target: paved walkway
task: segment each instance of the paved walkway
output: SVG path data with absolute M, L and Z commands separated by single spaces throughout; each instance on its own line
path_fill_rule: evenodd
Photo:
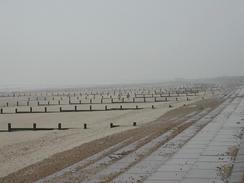
M 243 174 L 244 164 L 243 159 L 244 161 L 244 142 L 241 143 L 241 139 L 243 134 L 244 124 L 244 97 L 243 99 L 244 90 L 241 90 L 236 98 L 214 119 L 186 144 L 175 154 L 165 162 L 162 159 L 163 163 L 152 175 L 148 177 L 145 183 L 221 183 L 228 182 L 230 178 L 233 183 L 240 182 Z M 236 155 L 240 146 L 242 144 L 239 154 L 235 160 Z M 235 161 L 236 161 L 234 168 L 232 173 L 232 168 Z M 231 179 L 230 177 L 231 172 L 232 174 Z

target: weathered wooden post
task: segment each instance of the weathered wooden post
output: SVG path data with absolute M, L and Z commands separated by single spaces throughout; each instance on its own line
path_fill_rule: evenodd
M 133 97 L 133 103 L 135 103 L 135 97 Z
M 84 127 L 84 129 L 87 129 L 87 124 L 85 122 Z
M 122 103 L 126 102 L 125 101 L 124 97 L 123 99 L 122 97 Z
M 0 112 L 1 111 L 0 113 L 3 114 L 3 109 L 1 108 Z
M 120 104 L 120 110 L 124 109 L 123 108 L 122 104 L 121 106 Z
M 47 113 L 47 107 L 44 108 L 45 113 Z
M 58 123 L 58 130 L 61 130 L 62 128 L 62 124 L 60 123 Z
M 90 99 L 90 104 L 92 104 L 92 99 Z
M 110 123 L 110 128 L 113 128 L 114 127 L 113 123 Z
M 105 111 L 109 110 L 108 109 L 106 104 L 105 107 Z
M 136 105 L 136 109 L 138 109 L 138 105 Z
M 30 113 L 32 113 L 32 107 L 30 107 Z
M 60 107 L 60 112 L 62 112 L 62 107 Z
M 19 106 L 19 102 L 17 101 L 16 105 Z
M 18 113 L 18 109 L 16 107 L 15 109 L 15 113 Z
M 75 106 L 75 111 L 77 111 L 77 106 Z
M 36 130 L 36 123 L 33 123 L 33 130 Z
M 90 105 L 90 111 L 92 111 L 92 105 Z
M 11 124 L 12 123 L 8 123 L 8 132 L 11 132 L 12 131 Z
M 9 105 L 8 101 L 6 104 L 7 108 Z
M 137 123 L 135 122 L 133 122 L 133 126 L 137 126 Z

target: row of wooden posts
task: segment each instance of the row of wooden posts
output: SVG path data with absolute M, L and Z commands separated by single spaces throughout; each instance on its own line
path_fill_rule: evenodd
M 156 95 L 175 94 L 195 94 L 200 92 L 201 91 L 205 91 L 202 89 L 192 89 L 188 90 L 186 89 L 181 91 L 179 90 L 163 92 L 161 88 L 159 91 L 154 90 L 153 92 L 149 90 L 147 90 L 147 92 L 137 92 L 132 90 L 128 90 L 123 92 L 116 91 L 108 92 L 95 92 L 97 93 L 91 92 L 69 92 L 64 93 L 60 92 L 61 93 L 55 92 L 57 93 L 50 92 L 32 93 L 22 93 L 2 94 L 1 92 L 0 97 L 25 97 L 30 96 L 28 97 L 35 96 L 41 96 L 39 97 L 47 96 L 45 97 L 52 96 L 92 96 L 101 96 L 105 95 L 109 96 L 112 92 L 115 96 L 116 94 L 121 95 L 127 95 L 131 93 L 136 96 L 137 95 Z
M 125 101 L 123 97 L 122 100 L 123 101 L 114 101 L 114 99 L 111 99 L 111 102 L 104 102 L 102 98 L 100 102 L 101 103 L 95 102 L 93 102 L 91 98 L 88 103 L 82 103 L 82 102 L 80 99 L 79 102 L 72 102 L 70 99 L 68 104 L 71 105 L 77 104 L 79 105 L 84 104 L 88 105 L 86 104 L 107 104 L 124 103 L 142 103 L 151 102 L 153 101 L 146 101 L 146 96 L 145 98 L 144 96 L 143 101 L 136 101 L 134 97 L 133 100 L 134 101 Z M 42 106 L 59 105 L 64 105 L 66 104 L 61 104 L 61 102 L 62 101 L 58 100 L 58 103 L 54 104 L 56 103 L 50 103 L 50 102 L 49 100 L 47 104 L 41 104 L 38 100 L 37 105 L 38 106 Z M 164 100 L 157 100 L 157 98 L 155 97 L 153 102 L 166 102 L 168 101 L 168 99 L 166 96 Z M 26 105 L 21 105 L 24 106 L 29 106 L 31 102 L 27 101 Z M 17 106 L 21 106 L 17 100 L 16 105 Z M 6 106 L 7 107 L 9 107 L 9 103 L 7 101 Z M 187 101 L 191 100 L 188 97 L 187 96 Z M 178 101 L 178 97 L 176 97 L 175 100 Z
M 26 129 L 33 130 L 35 130 L 33 131 L 38 130 L 36 122 L 35 124 L 34 122 L 32 128 L 13 128 L 11 123 L 8 123 L 8 132 L 11 132 L 17 130 Z M 63 130 L 68 128 L 62 128 L 62 123 L 58 123 L 58 127 L 56 128 L 59 130 Z M 113 123 L 110 123 L 110 128 L 120 127 L 119 126 L 121 125 L 117 125 Z M 84 123 L 83 125 L 83 129 L 88 129 L 88 127 L 87 123 Z M 137 126 L 137 123 L 135 122 L 132 123 L 133 126 Z M 52 128 L 53 131 L 55 128 Z M 42 127 L 41 129 L 43 129 Z
M 169 93 L 168 95 L 156 94 L 158 95 L 154 94 L 147 95 L 145 94 L 135 94 L 135 96 L 133 97 L 128 96 L 124 96 L 112 97 L 111 95 L 108 97 L 100 96 L 101 100 L 105 100 L 112 99 L 117 100 L 115 99 L 122 100 L 120 99 L 124 100 L 126 97 L 127 99 L 130 98 L 135 98 L 133 99 L 140 98 L 154 98 L 156 101 L 156 98 L 160 98 L 175 97 L 183 97 L 179 95 L 181 94 L 173 95 Z M 92 99 L 96 99 L 95 95 L 94 94 L 93 98 L 88 98 L 88 96 L 85 97 L 85 100 Z M 185 94 L 184 96 L 193 96 L 195 95 L 196 97 L 196 93 L 194 94 Z M 40 100 L 39 97 L 36 97 L 36 101 Z M 78 96 L 75 98 L 78 100 L 81 98 Z M 45 98 L 42 100 L 46 101 L 47 99 L 47 97 L 43 97 Z M 68 96 L 69 100 L 71 100 L 71 96 Z M 63 97 L 60 97 L 61 102 L 63 99 Z M 55 97 L 52 97 L 52 100 L 55 100 Z M 30 97 L 29 99 L 28 97 L 28 101 L 31 101 Z M 35 101 L 34 99 L 33 101 Z
M 90 105 L 88 110 L 79 110 L 77 106 L 74 106 L 74 110 L 70 109 L 69 110 L 65 109 L 64 110 L 61 106 L 59 109 L 59 111 L 48 111 L 47 107 L 44 107 L 44 111 L 33 111 L 33 109 L 34 108 L 30 107 L 29 111 L 18 111 L 17 107 L 16 109 L 15 107 L 15 113 L 40 113 L 57 112 L 80 112 L 85 111 L 83 112 L 90 111 L 103 111 L 120 110 L 137 110 L 142 109 L 144 108 L 140 108 L 137 106 L 134 108 L 124 108 L 121 104 L 119 108 L 108 108 L 107 104 L 104 109 L 105 110 L 100 109 L 94 110 L 92 107 L 92 105 Z M 0 109 L 0 114 L 5 114 L 3 108 Z M 152 109 L 155 109 L 154 105 L 152 105 Z

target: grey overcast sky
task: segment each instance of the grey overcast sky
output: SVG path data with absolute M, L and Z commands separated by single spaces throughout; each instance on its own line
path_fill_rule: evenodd
M 244 75 L 244 0 L 239 0 L 0 0 L 0 86 L 19 85 L 43 85 L 111 83 L 117 83 L 157 81 L 178 78 L 197 78 L 234 75 Z

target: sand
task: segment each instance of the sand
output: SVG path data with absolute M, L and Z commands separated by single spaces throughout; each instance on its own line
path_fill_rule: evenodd
M 181 100 L 177 102 L 173 101 L 160 103 L 154 103 L 156 109 L 151 109 L 151 103 L 143 104 L 144 110 L 113 111 L 93 112 L 52 113 L 30 114 L 8 114 L 0 115 L 0 129 L 2 130 L 7 128 L 7 123 L 11 122 L 13 127 L 32 127 L 33 122 L 37 123 L 37 127 L 41 127 L 56 128 L 58 123 L 61 122 L 64 128 L 72 128 L 68 130 L 36 131 L 1 132 L 0 133 L 0 177 L 3 177 L 9 174 L 24 168 L 25 167 L 45 159 L 57 153 L 68 150 L 90 141 L 133 128 L 132 123 L 135 122 L 139 125 L 153 121 L 163 115 L 168 111 L 184 105 L 193 103 L 202 99 L 202 95 L 191 97 L 191 101 Z M 110 122 L 121 125 L 120 127 L 111 129 L 109 127 Z M 88 123 L 88 130 L 83 129 L 83 123 Z M 135 104 L 126 104 L 129 106 L 135 106 Z M 169 104 L 172 104 L 173 108 L 169 108 Z

